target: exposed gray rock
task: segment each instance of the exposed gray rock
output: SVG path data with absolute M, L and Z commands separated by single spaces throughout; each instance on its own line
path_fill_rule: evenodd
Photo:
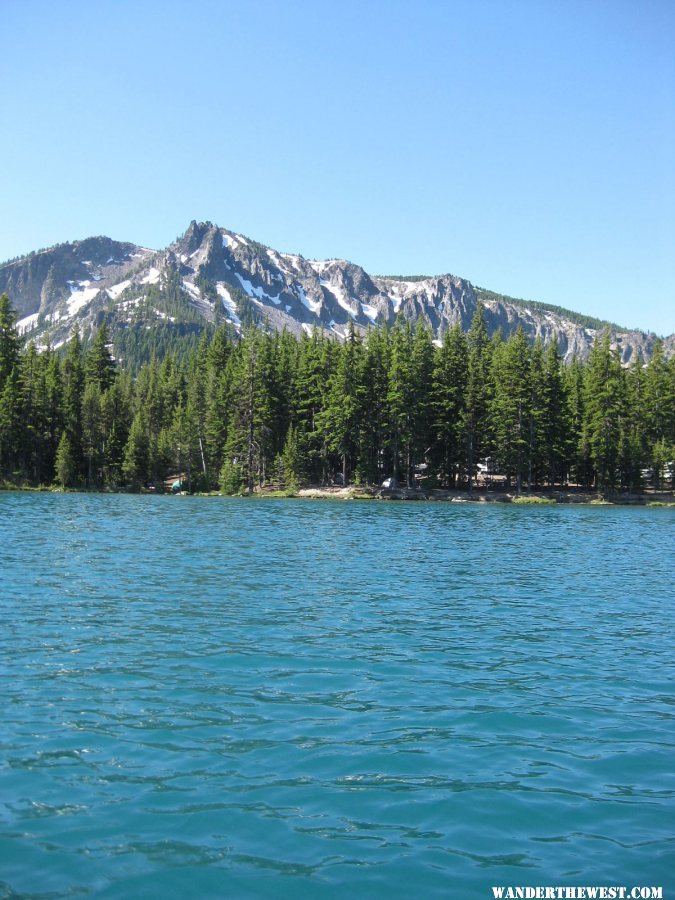
M 555 308 L 542 308 L 476 288 L 467 280 L 451 275 L 405 280 L 393 277 L 370 276 L 363 268 L 345 260 L 308 260 L 299 255 L 282 253 L 243 236 L 208 223 L 191 222 L 184 235 L 164 251 L 157 252 L 102 237 L 56 246 L 0 266 L 0 292 L 8 293 L 18 313 L 21 331 L 42 344 L 48 338 L 55 347 L 65 341 L 76 322 L 86 336 L 106 315 L 115 328 L 141 322 L 148 326 L 161 320 L 173 323 L 212 321 L 222 315 L 240 330 L 245 314 L 267 322 L 271 329 L 287 329 L 296 334 L 318 328 L 340 340 L 352 325 L 361 333 L 376 324 L 392 324 L 397 316 L 428 323 L 437 341 L 457 322 L 467 331 L 479 300 L 484 306 L 489 334 L 500 328 L 505 336 L 520 326 L 532 340 L 539 337 L 546 344 L 556 339 L 564 358 L 586 357 L 603 323 Z M 639 355 L 648 360 L 657 337 L 653 334 L 611 328 L 611 335 L 625 365 Z M 663 340 L 666 356 L 675 353 L 675 335 Z

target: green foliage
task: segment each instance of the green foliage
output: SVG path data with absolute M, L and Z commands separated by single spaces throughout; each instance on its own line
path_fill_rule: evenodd
M 302 481 L 303 471 L 303 462 L 298 434 L 294 426 L 292 424 L 288 430 L 282 456 L 283 478 L 285 488 L 288 493 L 296 493 Z
M 64 431 L 58 446 L 55 465 L 57 482 L 64 488 L 71 487 L 76 483 L 77 475 L 77 466 L 73 451 L 67 432 Z
M 132 423 L 124 453 L 123 475 L 136 489 L 148 479 L 150 468 L 150 444 L 147 425 L 143 411 L 139 410 L 136 414 Z
M 587 364 L 577 360 L 565 368 L 555 346 L 530 345 L 521 330 L 504 341 L 499 333 L 489 340 L 480 304 L 467 335 L 457 326 L 446 333 L 441 347 L 435 346 L 428 329 L 398 319 L 392 328 L 373 328 L 364 339 L 352 327 L 343 342 L 330 341 L 320 331 L 297 339 L 286 333 L 270 333 L 254 324 L 236 337 L 228 325 L 194 332 L 191 352 L 180 355 L 159 344 L 165 325 L 149 331 L 155 339 L 135 348 L 148 359 L 135 366 L 115 362 L 105 320 L 86 349 L 75 331 L 62 355 L 20 344 L 10 303 L 0 301 L 0 478 L 3 482 L 115 488 L 153 483 L 159 490 L 166 480 L 180 477 L 189 490 L 252 492 L 281 482 L 287 494 L 308 483 L 377 484 L 390 476 L 412 486 L 474 487 L 499 477 L 520 490 L 575 483 L 602 491 L 670 486 L 675 452 L 675 360 L 665 360 L 660 344 L 648 366 L 637 359 L 629 370 L 623 369 L 606 333 L 597 340 Z M 171 272 L 161 290 L 178 305 L 182 289 Z
M 244 485 L 244 477 L 242 465 L 229 459 L 225 459 L 221 468 L 219 478 L 219 486 L 222 493 L 228 495 L 233 495 L 241 493 Z
M 522 329 L 518 329 L 513 338 L 501 345 L 494 358 L 495 390 L 491 405 L 492 428 L 496 446 L 498 450 L 499 470 L 506 474 L 509 487 L 512 477 L 516 479 L 517 490 L 520 491 L 527 474 L 530 431 L 533 426 L 532 389 L 532 381 L 530 349 Z
M 445 333 L 441 348 L 436 354 L 432 378 L 433 386 L 432 402 L 433 406 L 433 451 L 432 459 L 435 477 L 443 487 L 453 487 L 467 470 L 466 445 L 463 426 L 466 420 L 466 396 L 465 391 L 468 375 L 468 343 L 458 324 L 457 325 Z
M 4 294 L 0 296 L 0 391 L 2 390 L 6 381 L 18 364 L 20 349 L 20 343 L 16 327 L 16 315 L 11 306 L 8 295 Z
M 188 361 L 195 353 L 203 336 L 209 337 L 215 332 L 211 324 L 204 325 L 203 321 L 197 324 L 171 323 L 159 321 L 149 328 L 144 324 L 132 324 L 117 331 L 114 338 L 114 356 L 121 361 L 126 370 L 133 374 L 137 374 L 143 366 L 149 364 L 152 358 L 162 359 L 171 355 L 180 363 Z
M 103 323 L 99 329 L 87 354 L 86 363 L 86 375 L 89 382 L 96 383 L 100 391 L 107 391 L 115 380 L 115 364 L 109 349 L 110 339 L 107 325 Z
M 324 408 L 316 418 L 327 449 L 338 456 L 340 460 L 343 480 L 345 484 L 357 452 L 359 428 L 359 411 L 357 375 L 362 347 L 360 339 L 356 335 L 352 325 L 351 326 L 337 365 L 331 374 Z
M 600 340 L 594 344 L 585 374 L 584 389 L 584 422 L 582 436 L 583 446 L 594 468 L 596 486 L 601 489 L 613 489 L 617 488 L 622 418 L 625 412 L 626 393 L 625 388 L 625 378 L 617 353 L 611 349 L 609 333 L 605 332 Z
M 490 426 L 488 411 L 493 391 L 493 382 L 491 368 L 491 360 L 495 348 L 489 344 L 483 306 L 479 303 L 476 308 L 467 337 L 468 357 L 465 402 L 462 431 L 466 441 L 466 463 L 469 488 L 473 487 L 475 475 L 479 461 L 490 448 Z

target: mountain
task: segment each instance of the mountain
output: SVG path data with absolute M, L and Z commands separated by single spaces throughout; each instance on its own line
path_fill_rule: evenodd
M 549 305 L 518 300 L 473 286 L 468 280 L 448 274 L 434 277 L 374 276 L 355 264 L 341 259 L 309 260 L 297 254 L 282 253 L 246 237 L 211 224 L 192 222 L 185 233 L 164 251 L 155 251 L 102 237 L 58 245 L 0 265 L 0 293 L 7 293 L 18 313 L 20 332 L 40 345 L 62 346 L 76 323 L 85 339 L 105 320 L 115 338 L 116 353 L 123 358 L 142 343 L 146 353 L 181 339 L 197 340 L 206 323 L 229 322 L 237 331 L 252 321 L 266 322 L 271 329 L 287 329 L 296 334 L 321 328 L 341 340 L 351 324 L 363 332 L 377 324 L 392 323 L 398 314 L 411 321 L 426 320 L 437 340 L 457 321 L 467 330 L 479 300 L 484 305 L 489 333 L 501 328 L 505 335 L 521 326 L 530 338 L 541 337 L 545 344 L 557 337 L 560 351 L 568 361 L 575 355 L 586 357 L 598 331 L 608 326 L 625 365 L 639 353 L 649 359 L 657 335 L 630 330 Z M 675 353 L 674 334 L 664 340 L 666 355 Z

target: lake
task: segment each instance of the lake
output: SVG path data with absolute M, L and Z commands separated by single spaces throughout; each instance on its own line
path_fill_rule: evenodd
M 0 722 L 0 897 L 51 898 L 86 896 L 125 898 L 489 898 L 492 885 L 675 885 L 673 509 L 475 504 L 352 502 L 4 493 L 0 497 L 3 710 Z

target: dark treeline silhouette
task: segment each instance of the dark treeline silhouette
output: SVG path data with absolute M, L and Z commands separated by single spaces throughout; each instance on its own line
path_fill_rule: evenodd
M 571 483 L 603 490 L 637 490 L 648 484 L 659 489 L 672 475 L 671 461 L 675 455 L 675 359 L 666 360 L 658 343 L 647 366 L 639 358 L 625 370 L 605 333 L 598 337 L 588 360 L 564 365 L 555 345 L 529 344 L 522 331 L 489 339 L 480 305 L 467 334 L 458 326 L 446 332 L 441 346 L 436 345 L 428 328 L 403 321 L 359 335 L 352 328 L 342 343 L 315 332 L 300 338 L 250 325 L 239 339 L 226 324 L 205 333 L 196 349 L 185 358 L 152 356 L 135 374 L 115 365 L 105 324 L 85 351 L 77 331 L 60 353 L 23 346 L 8 297 L 0 297 L 0 478 L 9 483 L 52 484 L 93 489 L 159 485 L 168 477 L 183 472 L 190 489 L 239 492 L 274 483 L 290 491 L 309 483 L 379 483 L 386 477 L 409 487 L 422 478 L 425 487 L 473 488 L 479 471 L 497 472 L 506 488 L 556 487 Z

